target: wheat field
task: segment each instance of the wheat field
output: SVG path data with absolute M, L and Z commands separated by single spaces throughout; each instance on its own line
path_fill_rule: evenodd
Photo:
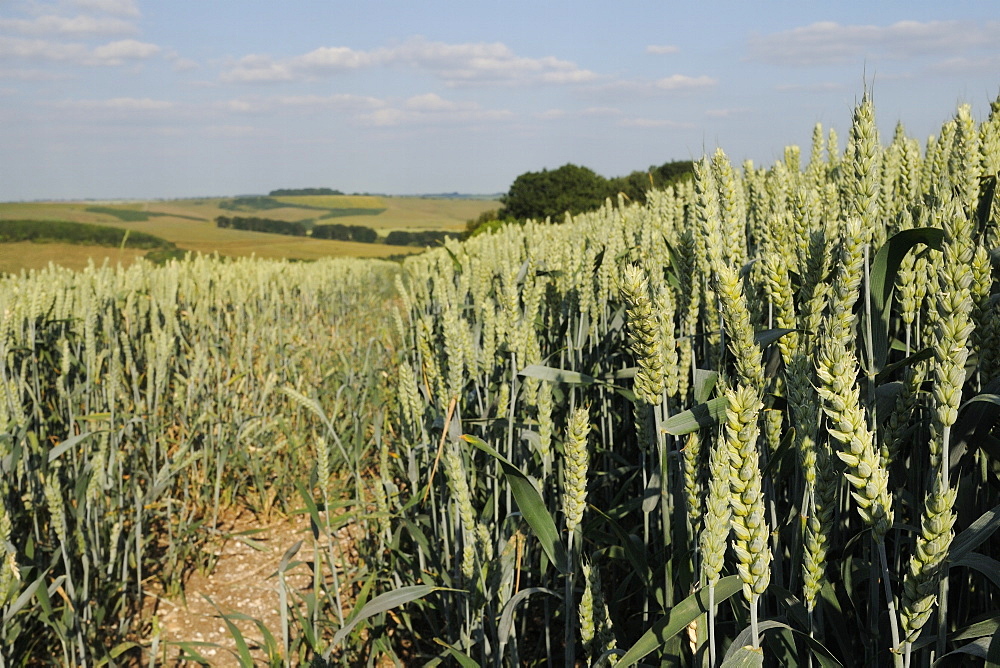
M 899 126 L 884 142 L 877 131 L 873 101 L 866 94 L 853 113 L 843 150 L 836 132 L 817 126 L 807 154 L 792 145 L 774 166 L 733 165 L 722 150 L 697 161 L 694 182 L 651 195 L 643 208 L 618 201 L 555 226 L 532 222 L 406 260 L 399 288 L 403 303 L 395 324 L 408 351 L 398 364 L 399 453 L 382 476 L 393 495 L 385 596 L 419 600 L 388 627 L 407 631 L 412 659 L 476 665 L 554 664 L 625 665 L 948 665 L 1000 655 L 998 627 L 1000 463 L 996 437 L 999 338 L 994 265 L 1000 208 L 995 192 L 1000 163 L 1000 99 L 980 123 L 964 105 L 923 145 Z
M 650 195 L 642 207 L 619 200 L 556 224 L 530 221 L 392 262 L 352 259 L 307 263 L 200 256 L 155 267 L 142 259 L 121 267 L 93 264 L 77 272 L 53 266 L 0 279 L 0 665 L 147 665 L 166 656 L 153 619 L 142 616 L 152 579 L 165 595 L 182 596 L 186 573 L 213 568 L 207 542 L 221 537 L 220 516 L 237 507 L 260 516 L 303 513 L 311 525 L 270 576 L 280 595 L 280 628 L 236 629 L 237 612 L 218 610 L 236 640 L 232 665 L 399 665 L 935 666 L 1000 664 L 1000 317 L 994 266 L 1000 241 L 1000 99 L 978 120 L 965 104 L 926 141 L 910 137 L 901 123 L 883 138 L 867 93 L 854 109 L 843 137 L 817 124 L 807 151 L 791 145 L 775 165 L 734 164 L 721 149 L 696 161 L 694 180 Z M 306 562 L 313 586 L 295 591 L 283 575 Z M 188 660 L 207 664 L 196 643 L 179 643 Z M 347 549 L 337 536 L 347 526 L 355 537 Z

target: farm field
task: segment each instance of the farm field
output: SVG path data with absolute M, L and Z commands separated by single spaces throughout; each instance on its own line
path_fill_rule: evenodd
M 144 257 L 147 251 L 136 249 L 119 249 L 61 243 L 46 243 L 16 242 L 14 243 L 0 243 L 0 273 L 17 273 L 24 269 L 42 269 L 48 267 L 50 263 L 70 269 L 79 270 L 86 268 L 91 262 L 100 265 L 106 261 L 113 265 L 129 266 L 138 259 Z
M 810 148 L 791 146 L 773 166 L 735 165 L 722 149 L 695 162 L 694 180 L 649 195 L 645 206 L 620 202 L 551 226 L 533 220 L 392 262 L 354 257 L 301 262 L 241 257 L 43 271 L 0 279 L 0 657 L 0 665 L 52 661 L 66 665 L 131 665 L 188 661 L 210 665 L 400 665 L 947 666 L 991 659 L 1000 648 L 1000 286 L 993 258 L 1000 243 L 1000 99 L 981 123 L 962 105 L 926 144 L 909 136 L 901 123 L 891 137 L 879 137 L 873 103 L 865 94 L 842 133 L 816 125 Z M 193 218 L 219 207 L 206 201 L 143 222 L 66 207 L 182 243 L 225 243 Z M 269 582 L 267 611 L 201 595 L 212 573 L 235 578 L 229 558 L 254 559 L 255 581 Z M 196 610 L 229 639 L 177 636 L 193 629 L 175 620 Z M 436 203 L 409 199 L 394 215 L 433 220 Z M 33 205 L 16 205 L 11 216 L 27 218 Z
M 217 216 L 259 216 L 289 222 L 316 220 L 321 224 L 363 225 L 377 230 L 383 236 L 393 230 L 440 230 L 462 232 L 467 220 L 476 218 L 481 212 L 499 206 L 495 201 L 361 196 L 279 197 L 286 207 L 245 210 L 222 207 L 233 198 L 150 201 L 146 202 L 56 202 L 0 203 L 0 220 L 59 220 L 106 225 L 155 235 L 175 244 L 180 249 L 209 254 L 217 252 L 222 256 L 312 260 L 324 257 L 388 257 L 418 252 L 420 248 L 285 236 L 217 227 L 214 222 Z M 83 268 L 91 258 L 98 266 L 106 260 L 114 264 L 119 261 L 130 262 L 138 253 L 119 253 L 118 249 L 89 246 L 44 248 L 45 244 L 37 244 L 37 248 L 21 245 L 17 249 L 0 247 L 0 271 L 11 272 L 45 267 L 51 261 L 73 268 Z M 348 215 L 318 220 L 331 209 L 360 209 L 383 210 L 377 215 Z

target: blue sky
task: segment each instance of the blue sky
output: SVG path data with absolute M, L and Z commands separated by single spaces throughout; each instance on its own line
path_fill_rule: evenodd
M 1000 91 L 1000 7 L 994 2 L 661 2 L 372 0 L 360 2 L 285 0 L 0 0 L 0 199 L 139 198 L 247 194 L 289 187 L 325 186 L 353 192 L 401 194 L 444 192 L 488 193 L 505 191 L 518 174 L 573 162 L 609 177 L 723 148 L 732 160 L 772 164 L 790 143 L 807 149 L 814 123 L 834 128 L 846 140 L 852 109 L 867 83 L 872 86 L 879 126 L 887 138 L 898 120 L 921 141 L 934 134 L 960 103 L 969 103 L 980 120 Z

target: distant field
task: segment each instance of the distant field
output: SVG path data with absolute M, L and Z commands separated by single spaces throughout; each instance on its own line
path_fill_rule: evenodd
M 313 196 L 284 196 L 274 197 L 277 201 L 295 206 L 301 206 L 332 209 L 350 208 L 365 209 L 384 209 L 386 205 L 383 198 L 376 196 L 323 195 Z
M 114 248 L 57 243 L 14 242 L 0 244 L 0 273 L 18 273 L 23 270 L 43 269 L 52 263 L 76 270 L 84 269 L 91 261 L 99 267 L 106 261 L 113 265 L 127 266 L 146 255 L 146 250 L 127 248 L 121 250 Z
M 442 230 L 463 231 L 468 220 L 477 219 L 482 212 L 499 209 L 501 205 L 498 201 L 490 200 L 456 199 L 439 199 L 408 197 L 401 198 L 385 198 L 388 207 L 386 212 L 377 217 L 379 224 L 371 226 L 381 230 Z M 359 220 L 356 224 L 367 224 Z
M 220 203 L 231 202 L 232 198 L 214 198 L 137 202 L 82 202 L 0 203 L 0 219 L 54 219 L 95 223 L 117 223 L 130 222 L 143 225 L 142 229 L 173 241 L 166 228 L 183 221 L 213 225 L 217 216 L 254 215 L 290 222 L 322 219 L 325 209 L 386 209 L 377 215 L 338 216 L 336 222 L 369 226 L 383 233 L 393 230 L 462 230 L 468 220 L 477 218 L 484 211 L 500 208 L 499 202 L 490 200 L 456 199 L 439 199 L 407 197 L 346 196 L 306 196 L 273 198 L 288 206 L 253 212 L 238 212 L 220 207 Z M 135 220 L 137 213 L 145 213 L 149 220 Z
M 347 225 L 361 225 L 375 229 L 382 237 L 394 230 L 414 231 L 439 230 L 458 232 L 464 229 L 466 221 L 478 217 L 482 212 L 500 207 L 497 201 L 456 199 L 431 199 L 404 197 L 345 196 L 299 196 L 274 198 L 287 206 L 248 213 L 222 207 L 233 198 L 208 198 L 137 202 L 119 202 L 111 201 L 0 203 L 0 220 L 58 220 L 99 224 L 153 234 L 175 244 L 180 249 L 231 256 L 250 256 L 309 260 L 332 256 L 379 257 L 419 252 L 418 248 L 303 238 L 218 228 L 214 221 L 217 216 L 254 215 L 291 222 L 337 223 Z M 0 272 L 15 272 L 23 268 L 42 268 L 51 261 L 78 268 L 86 265 L 88 257 L 100 264 L 106 257 L 113 263 L 134 261 L 142 252 L 53 243 L 43 244 L 0 244 Z M 364 213 L 342 215 L 352 209 Z M 336 217 L 323 218 L 336 210 Z

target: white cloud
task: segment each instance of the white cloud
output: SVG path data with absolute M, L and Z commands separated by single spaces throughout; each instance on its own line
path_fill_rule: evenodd
M 195 61 L 191 59 L 176 56 L 169 58 L 173 71 L 180 72 L 191 71 L 199 68 L 201 66 Z
M 458 85 L 482 83 L 525 84 L 540 82 L 562 84 L 593 80 L 597 76 L 587 70 L 578 68 L 574 63 L 550 56 L 539 58 L 517 56 L 509 47 L 500 42 L 455 44 L 427 41 L 419 36 L 396 47 L 378 51 L 384 62 L 408 65 L 434 74 L 450 85 Z
M 735 107 L 737 108 L 715 109 L 710 109 L 705 111 L 705 115 L 710 118 L 728 118 L 736 116 L 743 116 L 752 113 L 752 109 L 745 107 Z
M 321 47 L 292 60 L 292 66 L 297 69 L 314 70 L 336 70 L 355 69 L 376 64 L 378 59 L 369 52 L 357 51 L 347 47 Z
M 679 53 L 681 49 L 677 46 L 671 45 L 648 45 L 645 50 L 646 54 L 659 55 L 669 55 Z
M 534 117 L 540 120 L 558 120 L 570 117 L 579 118 L 579 117 L 588 118 L 607 118 L 621 116 L 623 111 L 615 107 L 597 106 L 570 111 L 563 109 L 550 109 L 534 115 Z
M 432 93 L 409 97 L 399 105 L 381 108 L 369 113 L 358 114 L 357 119 L 364 123 L 378 126 L 460 124 L 506 121 L 514 117 L 510 111 L 484 109 L 477 102 L 448 100 Z
M 447 125 L 451 126 L 487 123 L 505 122 L 513 119 L 513 113 L 507 110 L 486 110 L 477 105 L 470 108 L 444 110 L 431 112 L 404 108 L 386 108 L 377 110 L 368 114 L 362 114 L 356 119 L 364 123 L 377 126 L 425 125 Z
M 66 75 L 59 74 L 45 70 L 29 69 L 0 69 L 0 79 L 6 79 L 37 82 L 42 81 L 53 81 L 65 79 Z
M 278 60 L 266 55 L 249 55 L 240 59 L 221 75 L 222 81 L 244 83 L 267 83 L 307 79 L 349 70 L 389 66 L 414 68 L 441 79 L 449 86 L 484 84 L 521 84 L 544 83 L 569 84 L 591 81 L 598 77 L 594 72 L 577 67 L 574 63 L 553 57 L 532 58 L 519 56 L 503 43 L 473 43 L 455 44 L 429 41 L 421 37 L 415 37 L 397 45 L 367 51 L 341 46 L 322 47 L 293 58 Z
M 395 126 L 404 124 L 407 120 L 408 116 L 403 110 L 391 108 L 377 110 L 363 116 L 361 120 L 367 124 L 377 126 Z
M 445 99 L 434 93 L 429 93 L 410 97 L 405 101 L 403 106 L 407 109 L 422 112 L 430 112 L 451 111 L 464 108 L 467 109 L 476 107 L 475 103 L 459 103 Z
M 289 81 L 295 78 L 289 66 L 277 63 L 267 56 L 263 55 L 247 55 L 242 58 L 230 69 L 222 74 L 221 79 L 226 82 L 243 83 L 268 83 Z
M 821 82 L 810 84 L 783 84 L 775 86 L 775 90 L 781 92 L 805 92 L 809 93 L 826 92 L 837 92 L 846 90 L 846 87 L 842 84 L 831 82 Z
M 693 77 L 677 74 L 657 80 L 654 84 L 656 88 L 661 90 L 672 91 L 697 89 L 711 87 L 717 84 L 716 79 L 704 75 L 697 77 Z
M 676 74 L 656 80 L 623 79 L 596 86 L 591 89 L 595 94 L 606 95 L 619 94 L 648 96 L 661 94 L 665 92 L 678 93 L 708 89 L 717 85 L 718 81 L 706 75 L 694 77 L 680 74 Z
M 102 65 L 120 65 L 127 61 L 145 60 L 161 52 L 160 46 L 135 40 L 129 39 L 110 43 L 94 48 L 90 54 L 88 61 L 93 64 Z
M 845 25 L 828 21 L 816 23 L 769 35 L 756 35 L 749 40 L 748 59 L 775 64 L 805 66 L 840 64 L 864 58 L 882 57 L 890 59 L 901 59 L 932 55 L 954 55 L 975 47 L 991 47 L 1000 42 L 1000 21 L 990 21 L 979 23 L 960 21 L 901 21 L 887 26 L 865 25 Z
M 689 123 L 683 123 L 675 121 L 663 119 L 633 118 L 621 119 L 618 125 L 625 127 L 644 128 L 665 128 L 688 129 L 696 127 Z
M 307 112 L 334 111 L 357 113 L 386 107 L 387 103 L 377 98 L 351 94 L 334 94 L 325 96 L 321 95 L 306 95 L 238 98 L 218 103 L 216 107 L 226 112 L 249 114 L 269 113 L 281 108 L 288 109 L 296 109 Z
M 55 61 L 83 58 L 87 53 L 87 49 L 84 45 L 75 43 L 62 43 L 36 39 L 12 38 L 0 37 L 0 57 L 15 58 L 30 60 Z
M 103 100 L 68 100 L 58 103 L 58 107 L 66 109 L 97 110 L 127 112 L 137 112 L 160 111 L 176 108 L 176 103 L 170 101 L 145 98 L 120 97 Z
M 621 115 L 622 111 L 615 107 L 608 107 L 589 107 L 582 110 L 580 115 L 589 116 L 616 116 Z
M 1000 55 L 993 55 L 974 58 L 962 57 L 949 58 L 930 67 L 931 72 L 953 76 L 965 75 L 973 73 L 995 73 L 1000 71 Z
M 535 118 L 542 120 L 558 120 L 567 117 L 568 113 L 562 109 L 548 109 L 548 110 L 535 114 Z
M 261 130 L 255 127 L 246 125 L 230 125 L 213 125 L 205 127 L 202 132 L 206 137 L 213 138 L 242 138 L 258 136 L 264 134 Z
M 101 11 L 115 15 L 136 17 L 140 14 L 134 0 L 71 0 L 72 5 L 85 9 Z
M 112 42 L 91 49 L 82 43 L 62 42 L 47 40 L 16 38 L 0 38 L 0 57 L 15 58 L 36 61 L 72 61 L 87 65 L 111 66 L 123 64 L 128 61 L 142 60 L 152 57 L 161 51 L 159 46 L 130 39 Z
M 234 113 L 259 113 L 265 111 L 265 105 L 258 101 L 243 99 L 232 99 L 217 104 L 216 106 L 222 110 Z
M 317 95 L 281 96 L 274 99 L 277 104 L 286 107 L 295 107 L 305 109 L 327 110 L 347 112 L 357 112 L 380 108 L 386 105 L 384 101 L 374 97 L 351 94 L 334 94 L 325 96 Z
M 574 69 L 573 70 L 546 72 L 539 77 L 539 80 L 546 83 L 565 84 L 571 84 L 588 82 L 599 78 L 597 74 L 588 70 Z
M 0 19 L 0 30 L 27 35 L 61 35 L 84 36 L 102 36 L 135 34 L 137 30 L 133 23 L 125 20 L 109 17 L 96 17 L 83 15 L 72 17 L 67 17 L 55 15 L 44 15 L 31 19 Z

